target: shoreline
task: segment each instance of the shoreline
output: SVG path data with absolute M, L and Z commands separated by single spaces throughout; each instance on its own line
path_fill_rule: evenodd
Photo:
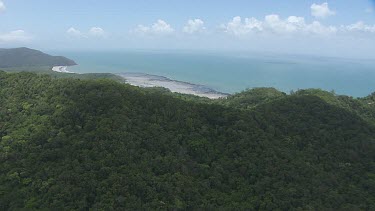
M 54 66 L 53 68 L 52 66 L 52 71 L 56 72 L 65 73 L 75 73 L 67 70 L 68 68 L 68 66 Z
M 125 79 L 125 83 L 135 86 L 147 88 L 154 87 L 162 87 L 170 90 L 171 92 L 183 94 L 189 94 L 201 97 L 206 97 L 212 99 L 216 99 L 225 98 L 229 96 L 230 94 L 220 92 L 206 86 L 205 85 L 195 84 L 187 82 L 174 80 L 163 76 L 153 75 L 145 73 L 137 73 L 126 72 L 122 73 L 109 73 L 111 74 L 119 76 L 124 79 Z M 80 74 L 68 70 L 68 66 L 56 66 L 52 67 L 52 72 L 76 74 Z
M 134 86 L 143 87 L 147 88 L 148 87 L 162 87 L 168 89 L 172 92 L 176 93 L 187 94 L 195 95 L 201 97 L 206 97 L 211 99 L 215 99 L 226 98 L 230 94 L 219 92 L 206 86 L 192 83 L 174 80 L 166 77 L 142 73 L 120 73 L 115 75 L 117 75 L 125 79 L 127 83 Z

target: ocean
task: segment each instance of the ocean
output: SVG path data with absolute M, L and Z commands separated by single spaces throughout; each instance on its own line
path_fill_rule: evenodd
M 169 51 L 137 51 L 82 52 L 49 52 L 53 54 L 65 56 L 77 62 L 77 66 L 71 67 L 67 70 L 79 73 L 143 73 L 165 77 L 175 80 L 204 85 L 220 92 L 232 94 L 249 88 L 260 87 L 274 87 L 287 93 L 293 90 L 312 88 L 319 88 L 329 91 L 333 90 L 338 94 L 343 94 L 358 97 L 363 97 L 375 92 L 375 61 L 370 60 L 335 58 L 314 56 L 286 55 L 267 53 L 235 52 L 219 52 Z

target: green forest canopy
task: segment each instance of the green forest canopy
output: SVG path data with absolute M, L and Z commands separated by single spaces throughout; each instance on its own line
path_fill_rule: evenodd
M 30 73 L 0 73 L 0 210 L 29 209 L 81 210 L 142 209 L 196 209 L 297 210 L 375 210 L 375 157 L 374 94 L 360 100 L 319 90 L 302 90 L 290 95 L 268 88 L 248 90 L 223 100 L 210 100 L 174 94 L 158 89 L 144 89 L 108 80 L 53 79 L 49 76 Z

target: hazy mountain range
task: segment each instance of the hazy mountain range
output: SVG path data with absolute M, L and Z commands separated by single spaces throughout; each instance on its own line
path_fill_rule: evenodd
M 62 56 L 53 56 L 49 55 L 37 50 L 21 47 L 23 48 L 0 49 L 0 68 L 21 67 L 49 66 L 71 66 L 77 64 L 73 60 L 66 58 Z

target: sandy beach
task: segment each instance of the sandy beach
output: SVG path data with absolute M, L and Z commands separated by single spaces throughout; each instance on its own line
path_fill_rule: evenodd
M 219 92 L 213 89 L 203 85 L 194 84 L 186 82 L 178 81 L 170 79 L 166 77 L 141 73 L 120 73 L 116 75 L 123 77 L 126 81 L 126 83 L 136 86 L 141 87 L 163 87 L 168 89 L 172 92 L 184 94 L 189 94 L 208 98 L 213 99 L 226 98 L 229 94 Z M 75 73 L 68 70 L 68 66 L 53 66 L 52 71 L 63 73 Z
M 228 96 L 228 94 L 222 93 L 214 90 L 208 87 L 201 85 L 193 84 L 185 82 L 177 81 L 161 76 L 152 75 L 140 73 L 122 73 L 118 75 L 124 78 L 126 82 L 132 85 L 142 87 L 163 87 L 168 89 L 172 92 L 185 94 L 189 94 L 196 95 L 202 97 L 206 97 L 211 99 L 215 99 L 224 98 Z
M 52 69 L 52 71 L 63 73 L 75 73 L 67 70 L 68 66 L 54 66 Z

